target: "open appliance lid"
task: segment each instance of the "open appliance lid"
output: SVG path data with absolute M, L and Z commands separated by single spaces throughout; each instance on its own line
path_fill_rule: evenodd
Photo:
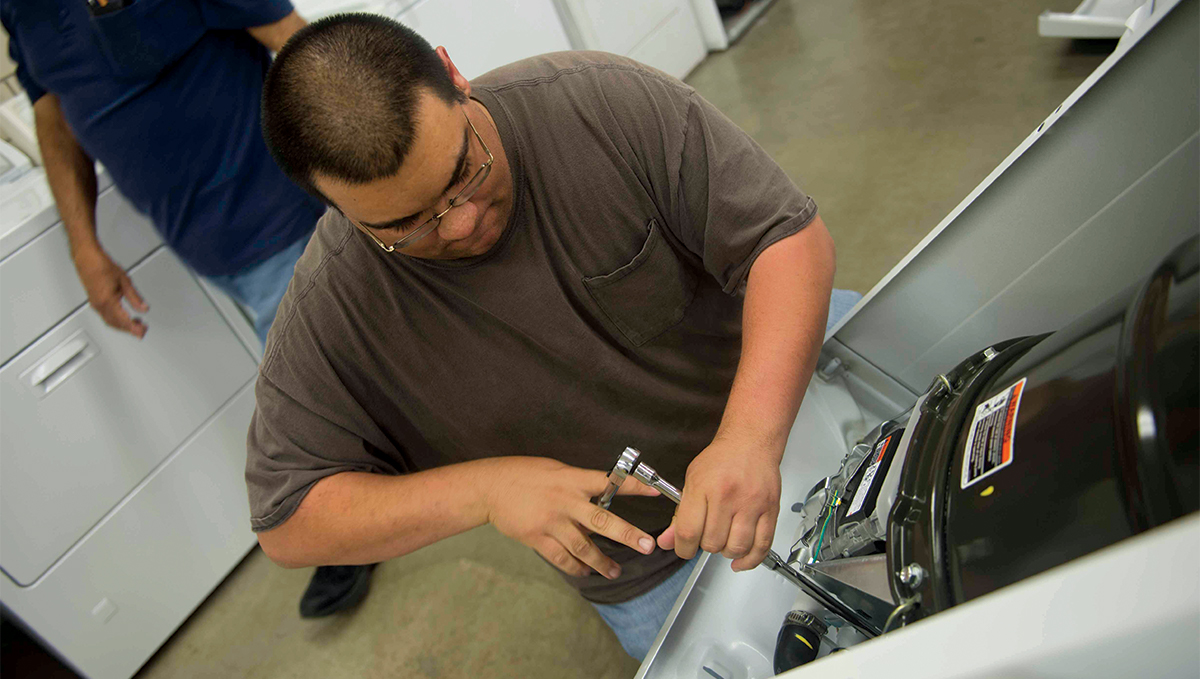
M 1139 281 L 1143 274 L 1200 228 L 1196 187 L 1200 185 L 1200 102 L 1196 96 L 1200 73 L 1196 2 L 1155 2 L 1153 13 L 1124 38 L 1110 57 L 901 262 L 827 336 L 835 347 L 877 367 L 915 395 L 924 389 L 935 376 L 980 347 L 1003 338 L 1050 332 Z

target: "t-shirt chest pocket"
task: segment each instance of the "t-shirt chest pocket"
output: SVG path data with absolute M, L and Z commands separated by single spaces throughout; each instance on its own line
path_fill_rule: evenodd
M 656 220 L 649 221 L 647 238 L 640 252 L 628 263 L 608 274 L 583 278 L 587 291 L 607 317 L 631 343 L 638 347 L 680 322 L 695 293 L 697 282 L 696 274 L 683 264 L 669 246 Z

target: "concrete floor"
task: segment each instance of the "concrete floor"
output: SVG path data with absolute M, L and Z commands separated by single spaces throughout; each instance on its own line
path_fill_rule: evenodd
M 779 0 L 742 41 L 726 53 L 712 55 L 691 74 L 687 81 L 757 140 L 802 188 L 815 198 L 839 248 L 836 286 L 866 293 L 1067 97 L 1113 48 L 1115 42 L 1082 43 L 1037 37 L 1036 16 L 1044 9 L 1071 11 L 1076 0 L 829 2 Z
M 744 38 L 728 52 L 711 55 L 687 80 L 759 141 L 816 201 L 839 246 L 838 286 L 866 292 L 993 169 L 1101 62 L 1114 44 L 1086 45 L 1036 36 L 1036 15 L 1046 8 L 1070 12 L 1078 0 L 826 2 L 779 0 Z M 486 526 L 378 567 L 370 597 L 355 611 L 319 621 L 300 620 L 295 608 L 311 572 L 281 570 L 255 549 L 138 675 L 141 679 L 209 677 L 631 677 L 637 669 L 593 610 L 532 553 Z

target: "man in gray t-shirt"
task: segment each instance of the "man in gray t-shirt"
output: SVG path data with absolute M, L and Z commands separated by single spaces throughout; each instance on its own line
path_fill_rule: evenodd
M 739 571 L 759 565 L 771 543 L 779 505 L 779 460 L 822 341 L 834 267 L 832 244 L 813 203 L 753 141 L 684 83 L 630 60 L 602 53 L 560 53 L 518 62 L 467 82 L 446 55 L 398 24 L 378 17 L 350 16 L 321 21 L 299 33 L 279 54 L 264 89 L 264 131 L 284 172 L 332 205 L 300 262 L 269 339 L 256 392 L 258 406 L 249 437 L 247 476 L 254 527 L 266 554 L 283 565 L 369 563 L 395 557 L 486 522 L 539 552 L 597 605 L 634 601 L 671 577 L 698 549 L 725 554 Z M 605 487 L 605 473 L 625 446 L 636 446 L 664 477 L 685 486 L 680 507 L 631 482 L 606 512 L 588 502 Z

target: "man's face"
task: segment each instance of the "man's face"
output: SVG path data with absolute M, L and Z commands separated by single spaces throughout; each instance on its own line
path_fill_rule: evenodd
M 317 174 L 313 182 L 351 221 L 375 234 L 387 246 L 416 230 L 430 218 L 446 209 L 450 201 L 487 160 L 488 156 L 464 116 L 464 111 L 497 159 L 488 177 L 467 202 L 448 211 L 431 233 L 395 251 L 409 256 L 431 259 L 454 259 L 485 254 L 499 239 L 507 221 L 508 167 L 500 162 L 499 140 L 485 110 L 476 102 L 448 104 L 434 94 L 423 92 L 418 103 L 413 143 L 400 169 L 395 175 L 363 184 L 349 184 Z M 395 256 L 381 251 L 380 256 Z

